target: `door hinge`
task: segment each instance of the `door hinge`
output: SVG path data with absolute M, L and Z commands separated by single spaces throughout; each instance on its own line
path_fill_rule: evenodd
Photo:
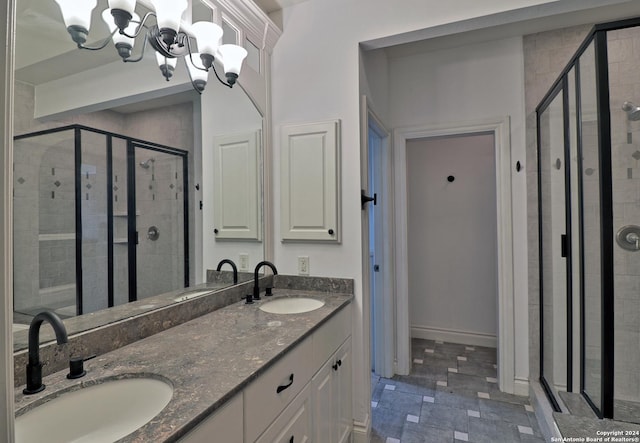
M 373 268 L 374 272 L 379 272 L 380 268 L 380 266 L 376 264 Z
M 567 257 L 568 255 L 568 241 L 567 236 L 566 234 L 562 234 L 561 237 L 561 257 Z

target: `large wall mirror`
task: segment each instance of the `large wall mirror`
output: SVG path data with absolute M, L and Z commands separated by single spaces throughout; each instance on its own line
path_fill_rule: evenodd
M 232 89 L 219 84 L 212 72 L 202 96 L 191 88 L 182 59 L 166 86 L 149 45 L 140 63 L 122 63 L 112 42 L 100 51 L 78 50 L 66 31 L 60 12 L 54 0 L 18 1 L 16 20 L 15 136 L 22 139 L 15 141 L 14 212 L 14 352 L 26 348 L 28 324 L 33 315 L 43 309 L 54 310 L 71 325 L 70 334 L 165 306 L 168 299 L 160 294 L 207 282 L 207 270 L 214 270 L 221 259 L 231 259 L 237 264 L 241 280 L 251 278 L 254 266 L 265 258 L 265 232 L 264 163 L 268 134 L 263 113 L 265 99 L 249 92 L 247 85 L 261 82 L 265 92 L 262 53 L 251 52 L 250 63 L 245 61 L 237 84 Z M 246 32 L 209 1 L 194 0 L 183 17 L 184 21 L 212 20 L 235 32 L 231 38 L 241 46 L 257 48 Z M 101 16 L 108 0 L 100 0 L 93 13 L 88 44 L 95 45 L 110 34 Z M 85 81 L 92 86 L 91 93 L 102 94 L 93 105 L 74 88 Z M 118 85 L 118 75 L 128 76 L 139 86 Z M 136 11 L 143 17 L 147 1 L 139 0 Z M 131 304 L 131 273 L 134 272 L 135 304 Z M 78 160 L 77 133 L 81 131 L 81 160 Z M 216 283 L 222 288 L 234 283 L 224 278 Z M 78 287 L 82 292 L 82 309 L 78 308 Z M 73 108 L 72 101 L 87 101 L 83 106 Z M 132 52 L 139 54 L 142 45 L 137 42 Z M 63 98 L 58 104 L 51 98 L 54 93 Z M 137 239 L 127 230 L 136 225 Z M 105 97 L 110 88 L 118 92 L 112 97 Z M 145 88 L 145 83 L 158 84 L 158 88 Z M 79 234 L 75 223 L 83 223 Z M 135 182 L 135 194 L 128 188 Z

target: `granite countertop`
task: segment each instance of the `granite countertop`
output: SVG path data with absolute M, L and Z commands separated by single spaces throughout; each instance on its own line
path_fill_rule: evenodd
M 15 411 L 41 404 L 42 399 L 55 393 L 95 384 L 105 379 L 150 376 L 170 381 L 173 387 L 173 397 L 167 406 L 149 423 L 119 441 L 124 442 L 171 442 L 176 441 L 245 387 L 291 349 L 352 300 L 352 293 L 292 289 L 275 287 L 273 296 L 249 305 L 239 302 L 218 310 L 85 362 L 86 376 L 77 380 L 67 380 L 67 369 L 43 378 L 47 387 L 40 395 L 24 396 L 20 387 L 15 390 Z M 266 313 L 259 309 L 260 303 L 295 294 L 318 299 L 326 302 L 321 308 L 307 313 L 288 315 Z

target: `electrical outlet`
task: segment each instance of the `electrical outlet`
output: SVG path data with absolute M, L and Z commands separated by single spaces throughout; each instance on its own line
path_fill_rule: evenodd
M 239 270 L 242 271 L 249 271 L 249 254 L 247 253 L 240 253 L 239 256 Z
M 307 256 L 299 256 L 298 259 L 298 274 L 301 275 L 309 275 L 310 270 L 309 269 L 309 257 Z

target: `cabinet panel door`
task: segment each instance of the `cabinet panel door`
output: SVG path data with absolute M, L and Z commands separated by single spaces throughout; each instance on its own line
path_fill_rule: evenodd
M 259 144 L 260 131 L 241 134 L 220 136 L 214 138 L 214 166 L 213 170 L 214 180 L 214 233 L 216 239 L 229 239 L 260 240 L 262 231 L 259 227 L 261 222 L 261 185 Z
M 351 339 L 349 337 L 337 352 L 335 360 L 338 365 L 337 371 L 335 371 L 334 386 L 337 403 L 337 415 L 336 419 L 337 437 L 337 443 L 343 443 L 348 442 L 351 434 L 353 424 L 352 403 L 352 376 L 351 353 Z
M 218 411 L 204 420 L 195 428 L 178 441 L 181 443 L 210 443 L 215 435 L 215 441 L 219 441 L 229 443 L 243 443 L 243 398 L 242 394 L 238 394 Z
M 255 443 L 306 443 L 312 441 L 311 437 L 312 427 L 311 400 L 311 391 L 310 384 L 308 384 L 301 392 L 263 434 L 259 438 Z
M 340 152 L 340 120 L 320 123 L 284 126 L 281 135 L 281 232 L 282 240 L 316 240 L 334 242 L 340 242 L 340 170 L 339 166 Z
M 315 375 L 312 380 L 313 423 L 314 431 L 314 441 L 319 442 L 334 443 L 336 434 L 334 423 L 335 422 L 336 410 L 334 387 L 333 361 L 331 358 Z

